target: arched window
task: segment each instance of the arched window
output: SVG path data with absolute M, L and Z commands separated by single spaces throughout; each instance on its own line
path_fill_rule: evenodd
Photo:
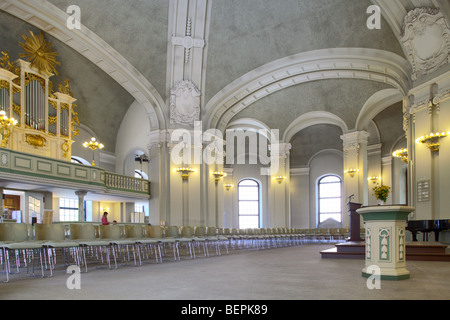
M 89 162 L 84 159 L 80 157 L 72 156 L 71 158 L 71 162 L 74 163 L 82 164 L 86 165 L 90 165 L 90 162 Z
M 238 185 L 239 223 L 239 228 L 245 229 L 246 228 L 260 228 L 260 187 L 258 182 L 254 180 L 250 179 L 245 179 L 240 181 Z
M 321 223 L 328 219 L 332 219 L 338 222 L 342 222 L 342 182 L 341 178 L 335 175 L 328 175 L 321 178 L 318 182 L 318 207 L 319 223 Z

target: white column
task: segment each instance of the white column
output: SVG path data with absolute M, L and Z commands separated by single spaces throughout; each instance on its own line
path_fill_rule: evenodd
M 392 170 L 392 165 L 393 157 L 391 156 L 386 156 L 381 159 L 382 167 L 381 185 L 382 184 L 388 186 L 392 188 L 393 183 Z M 392 204 L 393 202 L 393 198 L 392 194 L 393 190 L 391 188 L 391 192 L 389 195 L 387 199 L 386 204 Z
M 84 199 L 87 194 L 87 191 L 76 191 L 75 193 L 78 197 L 78 203 L 79 217 L 78 221 L 83 222 L 85 221 L 84 216 L 85 208 L 84 203 Z
M 167 164 L 168 158 L 167 133 L 166 131 L 160 131 L 158 130 L 153 132 L 149 133 L 149 142 L 148 146 L 149 162 L 149 171 L 150 191 L 151 197 L 149 201 L 149 222 L 153 225 L 159 225 L 161 220 L 168 222 L 169 217 L 168 214 L 170 207 L 169 179 L 170 175 L 169 168 Z
M 344 200 L 353 194 L 354 196 L 352 201 L 366 205 L 368 204 L 368 170 L 367 145 L 369 133 L 364 131 L 357 131 L 342 135 L 344 154 Z M 354 169 L 358 170 L 352 177 L 350 173 L 346 173 L 346 170 Z
M 447 195 L 450 187 L 450 176 L 448 168 L 448 163 L 450 159 L 450 136 L 439 139 L 439 150 L 429 149 L 427 143 L 415 143 L 416 139 L 422 136 L 438 132 L 450 132 L 450 72 L 447 72 L 410 90 L 408 101 L 404 108 L 405 125 L 408 141 L 408 147 L 410 183 L 410 193 L 409 204 L 417 208 L 412 217 L 418 220 L 429 220 L 448 219 L 449 214 L 447 209 L 450 205 L 450 200 Z M 422 190 L 421 194 L 417 193 L 418 185 L 424 182 L 430 187 Z M 425 193 L 429 196 L 424 197 Z
M 224 179 L 224 184 L 229 184 L 234 185 L 227 190 L 224 186 L 223 207 L 223 227 L 229 228 L 238 226 L 237 217 L 233 209 L 234 207 L 234 203 L 236 199 L 237 191 L 237 185 L 233 179 L 233 168 L 224 168 L 224 172 L 228 175 Z
M 382 144 L 376 144 L 368 146 L 368 156 L 367 154 L 368 162 L 368 193 L 369 191 L 368 198 L 368 205 L 374 205 L 378 204 L 376 198 L 373 194 L 373 190 L 372 190 L 375 186 L 380 185 L 384 182 L 383 178 L 385 173 L 384 168 L 382 165 L 381 152 Z M 372 178 L 379 178 L 376 180 L 369 180 Z
M 278 143 L 278 154 L 271 154 L 272 161 L 274 161 L 273 157 L 277 157 L 276 161 L 278 161 L 279 167 L 276 173 L 271 172 L 272 175 L 268 184 L 269 188 L 269 205 L 270 213 L 268 223 L 264 223 L 264 227 L 290 227 L 291 223 L 289 196 L 290 173 L 289 166 L 289 155 L 291 147 L 291 144 L 287 143 Z M 274 179 L 278 176 L 286 178 L 280 182 Z

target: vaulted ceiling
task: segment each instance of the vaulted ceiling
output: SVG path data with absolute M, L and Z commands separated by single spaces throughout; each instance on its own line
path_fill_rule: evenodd
M 132 103 L 149 92 L 156 96 L 167 118 L 170 85 L 168 79 L 168 49 L 170 45 L 170 5 L 174 0 L 53 0 L 43 1 L 29 0 L 30 6 L 40 2 L 45 9 L 35 14 L 37 18 L 48 21 L 55 20 L 54 25 L 43 30 L 48 40 L 52 42 L 60 62 L 59 75 L 52 78 L 56 85 L 68 77 L 75 97 L 81 124 L 94 132 L 106 145 L 106 151 L 115 153 L 117 135 L 121 122 Z M 203 109 L 233 83 L 244 83 L 247 76 L 263 67 L 287 60 L 299 54 L 337 48 L 355 48 L 381 59 L 378 53 L 384 52 L 407 65 L 407 58 L 399 40 L 402 20 L 407 11 L 420 5 L 438 8 L 449 18 L 450 8 L 447 0 L 281 0 L 210 0 L 208 4 L 208 31 L 206 41 L 204 70 Z M 311 111 L 322 111 L 331 113 L 342 119 L 349 130 L 355 129 L 359 113 L 368 99 L 381 90 L 396 88 L 391 82 L 347 77 L 327 77 L 287 86 L 263 96 L 221 120 L 225 127 L 232 121 L 252 118 L 271 128 L 278 128 L 281 137 L 293 120 Z M 60 25 L 66 15 L 67 7 L 75 4 L 81 8 L 81 23 L 88 29 L 87 37 L 102 39 L 96 44 L 124 64 L 139 81 L 137 89 L 130 89 L 125 81 L 118 81 L 112 70 L 109 74 L 101 65 L 101 58 L 90 58 L 83 47 L 77 50 L 56 31 L 65 28 Z M 0 0 L 0 50 L 8 50 L 13 59 L 19 58 L 21 35 L 31 30 L 37 33 L 39 24 L 22 0 L 18 1 L 23 11 L 12 9 L 14 1 Z M 342 148 L 342 142 L 335 137 L 343 130 L 325 125 L 317 125 L 296 134 L 291 141 L 299 167 L 320 148 Z M 397 102 L 376 117 L 371 125 L 378 128 L 386 153 L 401 133 L 402 105 Z M 366 10 L 372 3 L 381 6 L 383 15 L 381 29 L 370 30 L 366 25 L 368 17 Z M 305 147 L 301 150 L 295 149 L 298 141 Z M 140 83 L 147 92 L 139 92 Z M 327 133 L 333 133 L 333 139 L 327 139 Z

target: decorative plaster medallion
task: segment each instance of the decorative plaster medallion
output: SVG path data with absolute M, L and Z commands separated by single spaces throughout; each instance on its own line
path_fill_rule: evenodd
M 194 121 L 199 120 L 200 110 L 200 97 L 201 93 L 197 86 L 191 81 L 187 80 L 183 80 L 176 83 L 170 92 L 170 123 L 173 124 L 189 125 L 193 125 Z
M 404 20 L 403 32 L 401 40 L 408 54 L 408 58 L 412 66 L 413 70 L 412 79 L 414 80 L 431 73 L 435 71 L 450 61 L 450 29 L 445 18 L 438 9 L 426 8 L 417 8 L 408 12 Z
M 1 156 L 1 162 L 2 166 L 8 166 L 8 154 L 4 153 L 2 153 Z

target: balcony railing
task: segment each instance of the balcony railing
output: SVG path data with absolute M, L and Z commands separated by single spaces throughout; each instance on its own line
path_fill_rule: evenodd
M 105 172 L 105 184 L 107 188 L 112 188 L 114 189 L 128 191 L 144 193 L 149 193 L 149 181 L 133 177 L 120 175 L 115 173 Z
M 89 166 L 40 156 L 11 150 L 4 148 L 0 148 L 0 179 L 13 181 L 17 183 L 24 183 L 38 185 L 42 186 L 57 187 L 68 189 L 89 191 L 111 195 L 126 196 L 137 198 L 145 199 L 150 197 L 150 181 L 108 172 L 101 168 L 93 166 Z

